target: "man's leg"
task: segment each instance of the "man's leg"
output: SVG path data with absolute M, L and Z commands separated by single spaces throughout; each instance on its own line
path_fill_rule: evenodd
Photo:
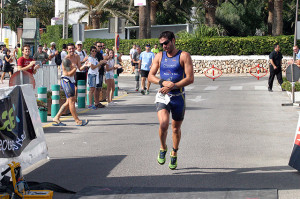
M 173 134 L 172 132 L 173 144 L 173 148 L 176 150 L 180 149 L 179 148 L 179 145 L 181 137 L 181 129 L 182 121 L 178 121 L 172 120 L 172 130 Z M 177 156 L 177 151 L 175 153 L 174 149 L 171 153 L 173 156 Z
M 270 74 L 268 82 L 268 89 L 271 90 L 272 90 L 274 78 L 275 77 L 275 73 L 273 69 L 272 71 L 270 67 Z
M 159 135 L 161 144 L 160 148 L 164 150 L 166 150 L 167 149 L 166 142 L 167 135 L 169 123 L 169 112 L 165 109 L 163 109 L 159 111 L 158 110 L 157 114 L 159 122 Z
M 276 74 L 278 82 L 280 85 L 283 83 L 282 75 L 282 71 L 281 70 Z
M 136 87 L 136 91 L 140 90 L 139 89 L 139 74 L 138 69 L 135 69 L 135 75 Z
M 145 82 L 146 78 L 144 77 L 142 77 L 141 80 L 141 92 L 144 96 L 145 92 L 144 90 L 145 86 Z
M 78 115 L 76 111 L 75 104 L 75 96 L 74 96 L 72 97 L 71 97 L 67 99 L 69 102 L 69 109 L 71 113 L 71 114 L 73 117 L 76 123 L 79 124 L 80 122 L 79 117 L 78 119 Z
M 69 103 L 68 98 L 65 103 L 61 106 L 58 112 L 54 118 L 53 119 L 54 122 L 59 123 L 60 123 L 60 118 L 66 108 L 68 108 Z
M 88 98 L 89 96 L 89 105 L 93 105 L 92 100 L 95 90 L 95 88 L 94 87 L 90 87 L 89 93 Z M 99 100 L 98 99 L 98 101 L 99 101 Z

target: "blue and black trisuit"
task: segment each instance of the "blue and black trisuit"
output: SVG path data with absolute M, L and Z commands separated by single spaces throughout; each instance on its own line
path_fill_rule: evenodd
M 171 57 L 167 57 L 167 52 L 163 51 L 163 53 L 160 65 L 160 77 L 162 80 L 169 81 L 176 83 L 180 81 L 184 78 L 185 78 L 184 68 L 180 64 L 180 56 L 182 52 L 180 49 L 176 54 L 175 56 Z M 184 119 L 185 107 L 185 97 L 184 88 L 179 88 L 181 89 L 176 89 L 169 92 L 168 94 L 171 98 L 169 103 L 168 105 L 161 103 L 156 103 L 157 111 L 164 109 L 165 109 L 170 113 L 171 111 L 172 115 L 172 119 L 176 121 L 181 121 Z

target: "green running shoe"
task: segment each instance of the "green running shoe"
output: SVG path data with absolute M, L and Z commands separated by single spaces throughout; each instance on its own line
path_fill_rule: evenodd
M 160 149 L 157 160 L 160 165 L 163 165 L 165 163 L 166 159 L 166 156 L 165 158 L 167 151 L 167 146 L 165 150 L 161 149 Z
M 172 152 L 170 155 L 170 159 L 171 159 L 169 164 L 169 168 L 172 170 L 175 170 L 177 167 L 177 156 L 172 156 Z

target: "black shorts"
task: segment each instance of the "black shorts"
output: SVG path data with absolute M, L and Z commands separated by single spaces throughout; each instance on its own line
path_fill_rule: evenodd
M 75 79 L 75 85 L 77 88 L 78 81 L 81 80 L 85 80 L 86 83 L 87 79 L 87 73 L 85 72 L 76 72 Z
M 149 74 L 149 71 L 143 70 L 141 70 L 141 77 L 146 77 L 147 78 Z
M 4 68 L 3 72 L 12 72 L 13 68 L 10 66 L 6 66 L 8 65 L 4 66 Z

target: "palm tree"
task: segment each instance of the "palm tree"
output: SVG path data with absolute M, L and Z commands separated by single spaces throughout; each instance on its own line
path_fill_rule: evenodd
M 150 4 L 151 0 L 146 0 L 146 6 L 140 6 L 139 9 L 139 39 L 144 39 L 149 38 L 151 37 L 151 33 L 150 16 Z
M 283 0 L 274 0 L 274 17 L 272 27 L 272 35 L 275 36 L 282 35 L 283 31 Z
M 211 27 L 215 25 L 215 20 L 216 22 L 215 17 L 216 7 L 218 3 L 217 0 L 206 0 L 204 1 L 205 15 L 205 24 Z
M 274 15 L 274 0 L 268 0 L 268 35 L 272 35 L 272 27 Z
M 4 6 L 1 10 L 2 14 L 3 12 L 5 23 L 6 23 L 10 25 L 11 30 L 16 31 L 18 26 L 22 24 L 24 15 L 25 5 L 22 1 L 16 0 L 7 0 L 5 5 Z
M 150 7 L 150 17 L 151 25 L 156 25 L 156 17 L 157 7 L 159 3 L 159 0 L 151 0 Z
M 89 25 L 93 25 L 93 29 L 97 29 L 100 28 L 100 20 L 104 21 L 104 16 L 109 14 L 113 16 L 122 17 L 123 17 L 129 20 L 135 24 L 136 22 L 128 15 L 130 14 L 125 14 L 128 3 L 128 1 L 122 0 L 72 0 L 74 1 L 82 4 L 83 5 L 75 8 L 69 9 L 69 13 L 75 13 L 85 11 L 80 16 L 78 21 L 81 21 L 84 17 L 88 15 L 89 17 Z

